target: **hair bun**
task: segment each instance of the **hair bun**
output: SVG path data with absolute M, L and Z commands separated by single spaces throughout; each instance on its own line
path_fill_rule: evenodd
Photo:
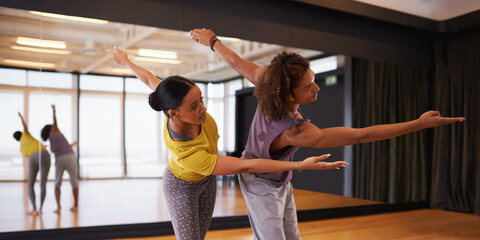
M 155 92 L 152 92 L 149 96 L 149 104 L 152 109 L 156 111 L 161 111 L 163 110 L 159 101 L 158 102 L 158 98 L 155 97 Z

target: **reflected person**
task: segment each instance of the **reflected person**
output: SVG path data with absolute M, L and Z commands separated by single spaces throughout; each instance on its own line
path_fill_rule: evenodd
M 51 163 L 50 155 L 47 150 L 45 145 L 41 144 L 38 140 L 32 137 L 28 129 L 28 126 L 25 121 L 22 115 L 18 113 L 20 117 L 24 130 L 23 132 L 17 131 L 12 135 L 16 140 L 20 142 L 20 150 L 23 156 L 28 158 L 28 176 L 27 180 L 28 184 L 28 191 L 29 197 L 32 207 L 32 211 L 27 212 L 27 215 L 35 216 L 36 215 L 41 215 L 44 202 L 46 195 L 46 184 Z M 40 172 L 40 206 L 37 211 L 36 201 L 36 197 L 34 189 L 34 185 L 37 177 L 38 172 Z
M 53 125 L 49 124 L 44 126 L 41 133 L 41 136 L 44 141 L 50 140 L 50 149 L 55 155 L 55 197 L 57 205 L 56 213 L 60 214 L 61 210 L 61 203 L 60 199 L 61 195 L 61 190 L 62 178 L 65 171 L 67 171 L 69 175 L 74 199 L 74 205 L 69 209 L 73 212 L 77 212 L 78 208 L 78 201 L 79 185 L 77 160 L 72 147 L 78 144 L 76 141 L 70 144 L 59 129 L 57 123 L 55 105 L 52 105 L 53 117 Z

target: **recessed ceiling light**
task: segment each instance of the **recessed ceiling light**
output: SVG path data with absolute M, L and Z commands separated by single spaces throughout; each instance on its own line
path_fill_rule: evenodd
M 37 52 L 42 53 L 57 54 L 66 55 L 71 54 L 71 51 L 64 50 L 50 49 L 44 49 L 28 47 L 16 46 L 11 46 L 12 49 L 26 51 Z
M 24 37 L 17 37 L 17 39 L 16 43 L 18 44 L 32 46 L 41 47 L 54 48 L 61 49 L 65 49 L 66 47 L 66 42 L 62 41 L 47 40 L 41 39 L 32 38 Z
M 64 15 L 60 14 L 47 13 L 35 11 L 29 11 L 29 13 L 42 16 L 56 18 L 74 21 L 86 22 L 90 23 L 103 24 L 107 24 L 108 22 L 109 21 L 105 20 L 90 18 L 81 17 Z
M 157 63 L 177 64 L 181 64 L 181 61 L 172 59 L 164 59 L 158 58 L 140 57 L 134 57 L 134 61 L 152 62 Z
M 151 49 L 140 49 L 139 48 L 138 53 L 139 56 L 148 57 L 162 58 L 169 59 L 177 59 L 177 53 L 172 51 L 155 50 Z
M 20 65 L 37 67 L 52 68 L 53 68 L 57 65 L 53 63 L 36 62 L 26 61 L 10 59 L 4 59 L 4 62 L 7 63 Z

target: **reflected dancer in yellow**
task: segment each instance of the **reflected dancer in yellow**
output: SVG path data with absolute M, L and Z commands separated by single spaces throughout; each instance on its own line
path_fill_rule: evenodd
M 47 150 L 45 145 L 42 144 L 36 139 L 31 136 L 26 123 L 23 117 L 19 112 L 18 114 L 20 117 L 24 130 L 23 132 L 17 131 L 12 135 L 16 140 L 20 142 L 20 150 L 23 156 L 28 158 L 28 189 L 29 197 L 32 207 L 32 211 L 27 212 L 27 215 L 33 216 L 42 214 L 42 209 L 43 205 L 46 195 L 46 184 L 51 163 L 50 156 Z M 35 195 L 34 186 L 38 172 L 40 172 L 40 207 L 37 211 Z

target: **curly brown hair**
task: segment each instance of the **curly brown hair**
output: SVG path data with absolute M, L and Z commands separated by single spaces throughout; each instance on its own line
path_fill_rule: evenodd
M 272 59 L 269 66 L 267 66 L 264 75 L 258 83 L 254 93 L 258 100 L 259 101 L 260 109 L 271 121 L 278 121 L 288 116 L 290 111 L 287 104 L 287 98 L 294 96 L 293 91 L 298 86 L 300 81 L 306 73 L 309 68 L 309 61 L 303 57 L 295 53 L 290 53 L 283 51 Z

